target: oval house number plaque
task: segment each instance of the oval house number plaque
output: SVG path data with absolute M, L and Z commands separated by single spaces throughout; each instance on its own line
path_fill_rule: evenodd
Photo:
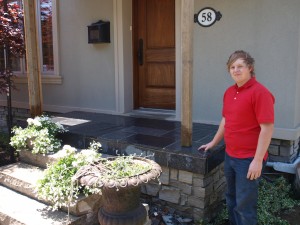
M 194 15 L 194 22 L 197 22 L 200 26 L 207 27 L 212 26 L 215 22 L 220 20 L 222 16 L 222 14 L 218 11 L 217 11 L 210 7 L 206 7 L 202 9 L 198 12 L 199 13 Z

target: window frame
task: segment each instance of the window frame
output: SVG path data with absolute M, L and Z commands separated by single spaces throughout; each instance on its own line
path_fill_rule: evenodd
M 42 83 L 53 84 L 62 84 L 62 78 L 60 75 L 59 55 L 58 32 L 58 28 L 57 24 L 58 24 L 57 18 L 58 18 L 57 14 L 58 10 L 57 1 L 59 0 L 52 0 L 52 24 L 53 46 L 53 56 L 54 70 L 50 72 L 46 72 L 42 71 L 43 66 L 42 53 L 42 48 L 41 21 L 40 4 L 40 0 L 35 0 L 36 2 L 36 8 L 37 24 L 36 24 L 38 36 L 38 41 L 40 52 L 39 51 L 40 59 L 41 77 Z M 28 83 L 27 73 L 25 69 L 26 65 L 25 60 L 25 58 L 21 58 L 20 63 L 21 71 L 14 71 L 15 77 L 13 78 L 16 83 Z

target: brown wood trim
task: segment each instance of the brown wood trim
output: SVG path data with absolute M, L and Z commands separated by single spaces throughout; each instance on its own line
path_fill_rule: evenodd
M 192 99 L 193 93 L 192 95 L 193 89 L 192 91 L 193 85 L 193 28 L 194 24 L 193 20 L 194 8 L 194 0 L 182 0 L 181 11 L 181 31 L 182 35 L 181 39 L 182 59 L 182 95 L 181 118 L 181 145 L 187 147 L 192 145 Z
M 32 117 L 34 117 L 42 114 L 43 110 L 42 109 L 43 102 L 42 101 L 43 98 L 42 93 L 41 77 L 41 73 L 39 53 L 39 47 L 37 39 L 36 18 L 36 6 L 35 1 L 25 0 L 23 4 L 24 8 L 24 22 L 25 38 L 27 66 L 28 76 L 28 82 L 29 102 L 30 112 Z

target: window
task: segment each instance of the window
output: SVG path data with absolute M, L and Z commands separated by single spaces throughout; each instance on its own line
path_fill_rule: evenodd
M 40 31 L 40 35 L 42 62 L 42 71 L 45 72 L 54 72 L 54 65 L 53 46 L 52 19 L 53 18 L 52 13 L 52 0 L 39 0 L 40 5 L 39 3 L 40 14 L 39 12 L 40 18 L 40 23 L 39 27 Z
M 36 0 L 36 6 L 38 26 L 37 28 L 39 36 L 40 53 L 41 59 L 40 58 L 42 73 L 42 81 L 49 83 L 61 83 L 61 79 L 59 75 L 58 54 L 57 38 L 56 3 L 57 0 Z M 15 74 L 17 75 L 16 82 L 27 82 L 26 71 L 26 61 L 25 57 L 21 59 L 17 58 L 12 58 L 12 68 Z M 11 4 L 18 4 L 21 8 L 23 5 L 21 0 L 7 0 Z M 0 53 L 0 64 L 3 60 L 3 54 Z M 1 48 L 0 46 L 0 52 L 3 52 Z

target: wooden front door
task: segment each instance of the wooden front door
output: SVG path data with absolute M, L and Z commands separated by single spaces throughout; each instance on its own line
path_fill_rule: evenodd
M 134 102 L 135 108 L 140 108 L 175 109 L 175 0 L 133 0 L 133 36 L 134 68 Z

